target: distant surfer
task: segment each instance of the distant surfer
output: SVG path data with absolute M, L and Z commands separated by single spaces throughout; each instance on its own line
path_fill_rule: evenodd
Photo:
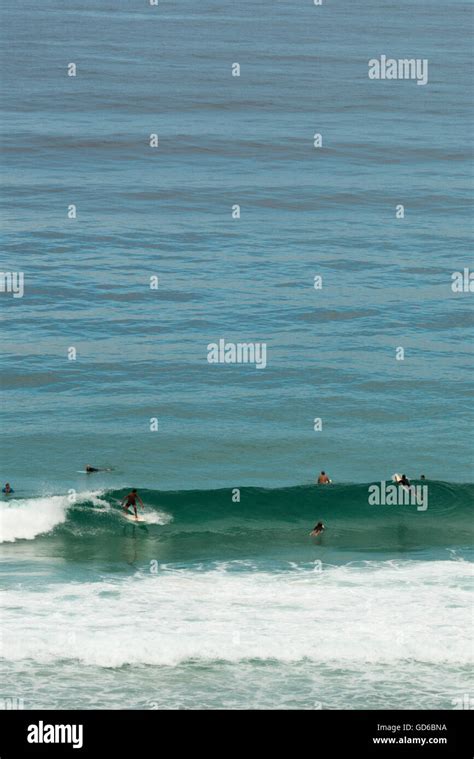
M 402 474 L 401 478 L 398 480 L 398 484 L 400 484 L 406 487 L 411 487 L 411 483 L 410 482 L 407 478 L 405 474 Z
M 143 502 L 138 494 L 136 489 L 132 489 L 130 493 L 122 499 L 122 505 L 126 513 L 129 513 L 128 510 L 132 506 L 135 514 L 135 518 L 138 519 L 137 509 L 136 504 L 137 499 L 140 503 L 143 510 L 144 506 Z M 124 505 L 125 500 L 126 504 Z
M 2 490 L 3 493 L 7 494 L 14 493 L 14 491 L 11 487 L 9 483 L 7 482 Z
M 426 478 L 424 474 L 421 474 L 420 477 L 421 480 L 425 480 Z
M 331 481 L 325 472 L 326 471 L 321 471 L 317 481 L 318 484 L 329 484 L 332 482 Z
M 316 537 L 320 535 L 325 529 L 324 525 L 320 520 L 315 526 L 311 532 L 310 535 L 312 537 Z
M 92 465 L 88 465 L 84 468 L 86 473 L 103 472 L 103 471 L 108 472 L 112 471 L 112 469 L 110 468 L 97 468 L 90 466 Z

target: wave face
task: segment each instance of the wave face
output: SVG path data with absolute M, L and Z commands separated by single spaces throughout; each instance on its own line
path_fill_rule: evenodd
M 80 493 L 72 504 L 69 496 L 43 496 L 36 498 L 5 500 L 0 504 L 0 534 L 2 542 L 41 539 L 67 544 L 73 539 L 100 543 L 104 552 L 110 541 L 127 531 L 139 534 L 144 541 L 159 541 L 169 560 L 187 558 L 194 553 L 196 557 L 233 558 L 238 554 L 258 555 L 291 552 L 302 546 L 370 551 L 401 551 L 433 547 L 469 546 L 473 537 L 471 512 L 474 499 L 474 485 L 427 482 L 427 510 L 420 510 L 415 503 L 395 505 L 369 505 L 369 485 L 333 485 L 329 487 L 304 486 L 278 489 L 241 488 L 236 502 L 236 491 L 231 489 L 174 491 L 139 490 L 146 506 L 144 526 L 136 526 L 122 519 L 119 502 L 127 490 Z M 326 525 L 325 533 L 314 541 L 307 534 L 319 519 Z

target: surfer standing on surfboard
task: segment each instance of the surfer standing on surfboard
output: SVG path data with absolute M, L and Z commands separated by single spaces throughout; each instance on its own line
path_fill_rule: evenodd
M 138 519 L 136 503 L 137 499 L 140 503 L 143 510 L 144 506 L 143 502 L 138 494 L 136 489 L 132 489 L 130 493 L 122 499 L 122 505 L 126 513 L 128 513 L 128 509 L 132 506 L 135 514 L 135 518 Z M 125 500 L 128 502 L 124 505 Z

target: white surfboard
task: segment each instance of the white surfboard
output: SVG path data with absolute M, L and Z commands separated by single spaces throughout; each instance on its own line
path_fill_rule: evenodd
M 94 473 L 106 472 L 110 472 L 115 471 L 111 468 L 105 468 L 103 469 L 98 469 L 91 472 L 90 472 L 86 470 L 76 470 L 77 473 L 89 474 Z
M 396 473 L 391 477 L 393 481 L 398 484 L 402 484 L 402 486 L 405 490 L 409 492 L 415 488 L 412 485 L 408 486 L 406 485 L 401 483 L 402 477 L 400 474 Z
M 139 515 L 135 517 L 134 513 L 126 513 L 126 512 L 122 510 L 121 513 L 124 519 L 135 524 L 144 524 L 146 521 L 144 517 Z

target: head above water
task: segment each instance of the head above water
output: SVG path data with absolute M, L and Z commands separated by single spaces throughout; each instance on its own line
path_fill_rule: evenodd
M 321 472 L 321 475 L 325 475 L 325 471 L 323 469 Z
M 136 488 L 132 488 L 132 492 L 131 490 L 132 493 L 137 493 L 137 489 Z

